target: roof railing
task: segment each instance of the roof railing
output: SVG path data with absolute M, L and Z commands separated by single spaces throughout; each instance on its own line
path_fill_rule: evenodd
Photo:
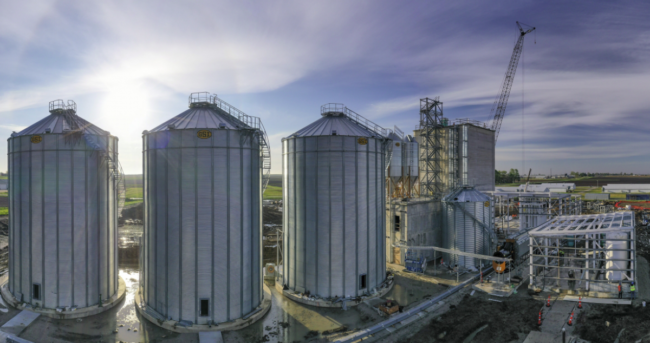
M 188 99 L 188 105 L 191 107 L 193 103 L 194 104 L 209 104 L 212 96 L 209 92 L 194 92 L 196 93 L 191 93 Z
M 57 99 L 49 102 L 49 111 L 50 113 L 61 110 L 70 110 L 76 113 L 77 109 L 77 107 L 76 103 L 72 100 L 68 100 L 67 103 L 61 99 Z
M 354 122 L 367 129 L 383 137 L 388 137 L 388 130 L 371 121 L 357 113 L 348 108 L 344 104 L 338 103 L 329 103 L 321 106 L 321 114 L 335 113 L 339 113 L 344 115 Z

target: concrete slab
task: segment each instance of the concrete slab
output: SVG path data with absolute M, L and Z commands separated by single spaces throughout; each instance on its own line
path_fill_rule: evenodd
M 632 301 L 628 299 L 621 299 L 599 298 L 589 298 L 583 297 L 582 300 L 583 303 L 609 304 L 620 305 L 631 305 Z M 567 295 L 563 297 L 563 301 L 578 302 L 580 297 Z
M 218 332 L 200 332 L 199 335 L 199 342 L 202 343 L 224 343 L 223 338 L 221 332 L 216 331 Z
M 23 331 L 35 320 L 41 315 L 38 313 L 23 310 L 2 326 L 1 330 L 7 333 L 18 335 Z

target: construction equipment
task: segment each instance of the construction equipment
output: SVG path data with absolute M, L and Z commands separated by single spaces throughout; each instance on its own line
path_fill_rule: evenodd
M 491 112 L 491 116 L 493 115 L 491 126 L 491 129 L 495 131 L 495 145 L 497 140 L 502 121 L 504 116 L 507 104 L 517 67 L 519 59 L 523 50 L 523 44 L 525 35 L 537 29 L 534 27 L 524 30 L 519 22 L 516 23 L 520 31 L 520 35 L 515 45 L 504 79 L 501 90 L 495 99 Z

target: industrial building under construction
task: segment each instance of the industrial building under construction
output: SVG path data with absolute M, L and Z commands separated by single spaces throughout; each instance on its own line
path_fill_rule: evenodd
M 124 219 L 125 177 L 119 162 L 118 138 L 78 116 L 75 102 L 51 101 L 47 117 L 8 138 L 9 171 L 8 272 L 0 275 L 0 342 L 114 341 L 173 342 L 357 342 L 408 341 L 420 329 L 424 338 L 443 342 L 554 342 L 574 324 L 574 313 L 591 303 L 597 314 L 580 317 L 575 323 L 598 319 L 603 331 L 623 313 L 597 306 L 628 305 L 647 319 L 645 303 L 636 301 L 639 286 L 650 288 L 647 260 L 636 252 L 648 237 L 649 212 L 635 213 L 630 205 L 584 201 L 573 183 L 515 184 L 496 186 L 495 148 L 525 36 L 535 30 L 518 24 L 519 32 L 502 87 L 495 100 L 489 123 L 446 116 L 441 98 L 422 98 L 406 133 L 396 126 L 379 125 L 340 103 L 323 104 L 306 127 L 291 127 L 282 141 L 281 182 L 276 180 L 282 199 L 262 200 L 271 180 L 271 141 L 260 118 L 248 115 L 212 93 L 190 93 L 186 110 L 174 110 L 142 135 L 142 204 L 131 204 L 135 218 Z M 603 186 L 602 192 L 642 192 L 644 185 Z M 41 329 L 25 331 L 32 324 Z

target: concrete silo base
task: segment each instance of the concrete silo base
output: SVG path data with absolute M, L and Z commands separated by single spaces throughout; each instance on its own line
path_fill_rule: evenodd
M 238 330 L 246 327 L 254 323 L 263 317 L 271 308 L 272 298 L 271 292 L 267 285 L 264 285 L 264 297 L 261 304 L 256 310 L 256 312 L 245 319 L 241 318 L 229 322 L 219 323 L 215 325 L 203 325 L 179 326 L 179 322 L 172 320 L 167 320 L 163 321 L 158 319 L 153 316 L 146 310 L 146 306 L 142 303 L 141 290 L 140 288 L 135 295 L 135 305 L 138 313 L 152 323 L 164 329 L 179 333 L 195 333 L 205 331 L 225 331 Z M 159 313 L 157 316 L 162 317 Z
M 125 283 L 121 277 L 118 277 L 118 281 L 119 285 L 117 294 L 103 303 L 101 307 L 97 305 L 83 308 L 78 308 L 72 311 L 66 310 L 59 312 L 54 309 L 33 308 L 31 304 L 22 303 L 12 295 L 7 286 L 8 277 L 0 281 L 0 293 L 7 304 L 19 310 L 26 310 L 40 314 L 51 318 L 60 319 L 70 319 L 86 317 L 98 314 L 106 311 L 116 306 L 125 298 L 126 292 L 126 288 Z
M 322 299 L 311 298 L 304 296 L 300 293 L 289 290 L 284 290 L 280 282 L 276 282 L 275 285 L 277 291 L 286 297 L 296 302 L 317 307 L 340 308 L 344 307 L 342 301 L 329 301 Z M 377 293 L 369 296 L 346 300 L 345 303 L 346 307 L 352 307 L 358 305 L 363 302 L 370 299 L 380 298 L 389 292 L 393 287 L 395 281 L 391 278 L 386 280 L 378 287 L 380 287 Z

